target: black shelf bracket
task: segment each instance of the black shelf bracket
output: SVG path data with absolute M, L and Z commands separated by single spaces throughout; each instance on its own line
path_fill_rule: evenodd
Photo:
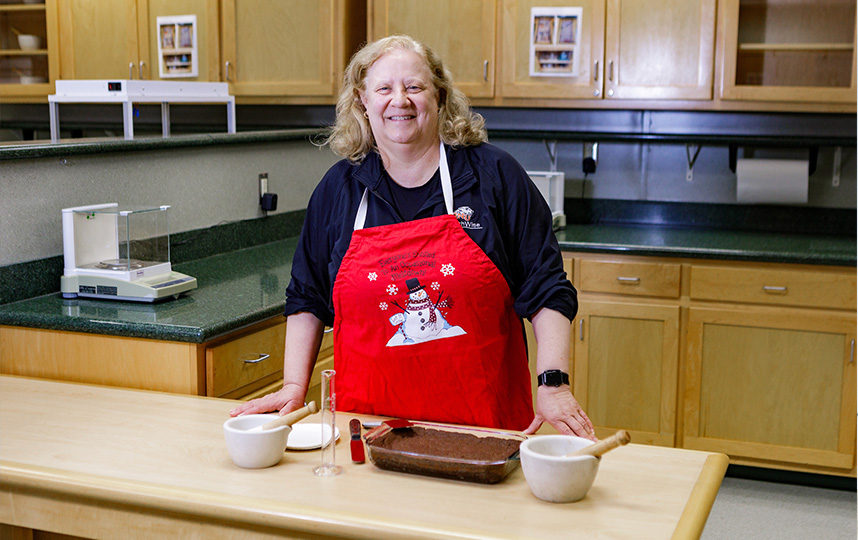
M 808 165 L 809 173 L 808 171 L 809 176 L 813 174 L 817 167 L 819 146 L 809 146 L 808 148 L 809 156 Z M 729 168 L 734 174 L 736 171 L 738 148 L 739 144 L 729 144 Z

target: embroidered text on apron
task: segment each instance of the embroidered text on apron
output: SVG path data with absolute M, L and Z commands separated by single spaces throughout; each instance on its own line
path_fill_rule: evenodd
M 525 346 L 520 322 L 514 310 L 511 292 L 499 270 L 462 228 L 453 212 L 452 186 L 442 142 L 439 163 L 447 215 L 364 229 L 368 192 L 364 192 L 351 241 L 338 272 L 333 290 L 335 367 L 337 371 L 337 408 L 345 411 L 422 420 L 522 430 L 532 422 L 533 413 Z

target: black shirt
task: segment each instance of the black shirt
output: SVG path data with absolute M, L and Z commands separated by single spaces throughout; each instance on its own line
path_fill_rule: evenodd
M 411 188 L 402 186 L 395 182 L 385 171 L 385 178 L 388 189 L 389 187 L 391 198 L 396 210 L 403 221 L 410 221 L 414 219 L 424 204 L 433 193 L 440 190 L 440 173 L 437 169 L 435 173 L 425 184 L 420 186 Z

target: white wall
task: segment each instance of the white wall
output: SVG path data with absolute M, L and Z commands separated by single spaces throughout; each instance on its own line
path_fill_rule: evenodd
M 304 140 L 272 143 L 258 143 L 60 157 L 0 160 L 0 266 L 44 258 L 62 254 L 61 208 L 110 202 L 122 205 L 170 205 L 170 227 L 172 233 L 209 227 L 223 222 L 243 220 L 263 216 L 258 203 L 258 173 L 269 173 L 269 191 L 278 194 L 278 213 L 305 208 L 310 195 L 323 174 L 338 158 L 327 148 L 320 149 Z

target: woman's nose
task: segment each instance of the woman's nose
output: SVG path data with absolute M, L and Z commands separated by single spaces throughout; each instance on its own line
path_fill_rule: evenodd
M 394 90 L 393 101 L 395 105 L 402 106 L 407 105 L 408 101 L 409 101 L 407 92 L 405 88 L 398 88 Z

